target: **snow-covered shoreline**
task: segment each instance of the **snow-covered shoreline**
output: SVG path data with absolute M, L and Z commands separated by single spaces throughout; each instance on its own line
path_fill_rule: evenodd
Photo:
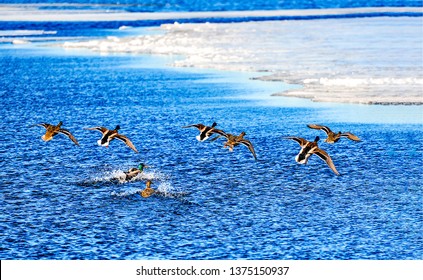
M 302 88 L 275 94 L 280 95 L 308 98 L 314 101 L 373 104 L 423 104 L 423 38 L 421 33 L 422 23 L 421 17 L 372 17 L 370 18 L 356 18 L 274 21 L 265 21 L 234 23 L 165 24 L 159 27 L 160 34 L 139 36 L 127 38 L 110 37 L 106 39 L 77 42 L 67 42 L 62 45 L 66 48 L 86 48 L 103 53 L 118 52 L 175 55 L 182 55 L 182 59 L 174 61 L 173 66 L 208 68 L 233 71 L 245 71 L 264 72 L 261 80 L 283 81 L 287 83 L 302 85 Z

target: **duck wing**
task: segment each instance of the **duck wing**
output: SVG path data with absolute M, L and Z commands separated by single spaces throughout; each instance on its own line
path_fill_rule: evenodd
M 244 145 L 248 147 L 248 148 L 251 152 L 253 155 L 255 160 L 257 160 L 256 154 L 254 148 L 252 144 L 249 140 L 243 139 L 239 141 L 239 143 Z
M 349 132 L 344 132 L 346 133 L 342 133 L 340 136 L 346 137 L 351 140 L 356 141 L 361 141 L 361 139 L 355 135 Z
M 28 127 L 40 126 L 44 127 L 46 130 L 50 127 L 52 127 L 52 125 L 47 123 L 38 123 L 40 124 L 35 124 Z
M 228 139 L 228 134 L 223 131 L 223 130 L 216 129 L 212 128 L 214 129 L 210 132 L 213 134 L 213 133 L 220 134 L 209 141 L 214 141 L 223 136 L 224 137 L 227 139 Z
M 114 138 L 118 139 L 122 141 L 129 147 L 137 153 L 139 152 L 137 150 L 131 141 L 125 136 L 120 134 L 116 134 L 113 136 L 112 137 L 113 140 Z
M 75 137 L 67 130 L 65 129 L 59 129 L 58 132 L 63 134 L 69 137 L 75 144 L 79 146 L 79 144 Z
M 186 128 L 195 127 L 200 130 L 204 129 L 206 126 L 202 124 L 190 124 L 192 125 L 182 126 L 182 128 Z
M 282 137 L 285 139 L 293 140 L 297 142 L 300 146 L 303 146 L 307 144 L 308 142 L 308 141 L 302 138 L 293 136 L 288 136 L 290 137 Z
M 315 148 L 313 152 L 315 154 L 320 158 L 326 162 L 327 164 L 336 175 L 340 175 L 338 171 L 337 171 L 331 158 L 325 151 L 319 148 Z
M 95 130 L 99 131 L 104 134 L 104 133 L 108 131 L 108 129 L 104 127 L 98 126 L 99 127 L 85 128 L 83 129 L 90 130 Z
M 312 129 L 314 129 L 323 130 L 326 134 L 330 134 L 328 133 L 332 132 L 330 128 L 326 126 L 315 124 L 309 124 L 306 126 Z

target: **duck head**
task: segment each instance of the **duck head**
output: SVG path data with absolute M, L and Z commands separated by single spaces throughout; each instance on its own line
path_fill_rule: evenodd
M 60 121 L 57 126 L 60 127 L 63 123 L 64 122 Z
M 142 171 L 143 171 L 143 170 L 145 166 L 145 164 L 144 163 L 140 163 L 138 167 L 139 170 Z
M 147 180 L 146 184 L 146 188 L 151 188 L 152 181 L 151 180 Z
M 217 124 L 216 122 L 215 122 L 214 121 L 211 127 L 213 128 L 218 125 Z
M 120 126 L 118 124 L 115 128 L 116 131 L 120 129 Z
M 318 136 L 316 136 L 314 142 L 317 143 L 320 139 L 320 137 Z

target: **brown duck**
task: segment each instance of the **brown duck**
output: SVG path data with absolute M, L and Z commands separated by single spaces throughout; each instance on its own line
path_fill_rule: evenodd
M 43 140 L 47 142 L 53 139 L 53 137 L 59 133 L 61 133 L 67 136 L 77 145 L 79 145 L 78 141 L 76 139 L 68 130 L 61 128 L 62 123 L 63 124 L 61 120 L 57 125 L 54 125 L 46 123 L 41 123 L 33 125 L 34 126 L 42 126 L 46 129 L 46 133 L 41 137 L 42 139 Z
M 313 129 L 323 130 L 327 135 L 327 139 L 324 140 L 325 142 L 330 143 L 335 143 L 339 141 L 341 137 L 346 137 L 351 140 L 356 141 L 362 141 L 357 136 L 349 132 L 345 132 L 343 134 L 342 132 L 334 133 L 329 127 L 321 125 L 315 124 L 308 124 L 307 126 L 312 129 Z
M 140 191 L 140 195 L 145 198 L 147 198 L 151 196 L 151 195 L 155 193 L 155 190 L 151 188 L 152 181 L 151 180 L 147 180 L 149 181 L 146 181 L 146 188 L 142 191 Z
M 245 146 L 249 149 L 253 156 L 256 161 L 257 159 L 256 154 L 254 148 L 252 144 L 249 140 L 243 138 L 246 134 L 245 132 L 241 132 L 240 135 L 234 135 L 226 133 L 220 130 L 215 132 L 216 133 L 220 135 L 216 137 L 211 140 L 211 141 L 215 141 L 216 140 L 222 136 L 226 138 L 227 140 L 224 144 L 224 148 L 228 147 L 231 152 L 233 151 L 233 148 L 241 144 Z

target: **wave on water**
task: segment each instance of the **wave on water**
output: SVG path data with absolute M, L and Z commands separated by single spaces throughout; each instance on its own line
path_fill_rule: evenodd
M 0 43 L 24 44 L 32 43 L 30 42 L 34 41 L 41 41 L 52 40 L 56 40 L 60 38 L 55 38 L 57 31 L 38 30 L 22 29 L 15 29 L 13 30 L 0 30 Z
M 184 198 L 190 193 L 186 192 L 185 192 L 175 189 L 171 183 L 166 180 L 156 183 L 157 186 L 152 187 L 155 191 L 152 196 L 153 197 L 171 198 L 178 199 L 185 202 L 192 203 Z M 117 197 L 130 197 L 134 195 L 139 195 L 140 197 L 140 192 L 144 190 L 144 188 L 135 187 L 131 187 L 122 191 L 113 191 L 112 190 L 111 195 Z
M 87 186 L 102 184 L 124 184 L 132 182 L 151 180 L 160 181 L 166 180 L 168 176 L 164 174 L 159 171 L 145 171 L 130 179 L 131 180 L 126 180 L 126 175 L 122 169 L 116 169 L 118 170 L 107 171 L 98 176 L 98 174 L 80 183 L 80 185 Z
M 57 34 L 57 31 L 53 31 L 37 30 L 0 30 L 0 36 L 10 36 L 8 37 L 17 36 L 27 36 L 46 35 L 52 35 Z

